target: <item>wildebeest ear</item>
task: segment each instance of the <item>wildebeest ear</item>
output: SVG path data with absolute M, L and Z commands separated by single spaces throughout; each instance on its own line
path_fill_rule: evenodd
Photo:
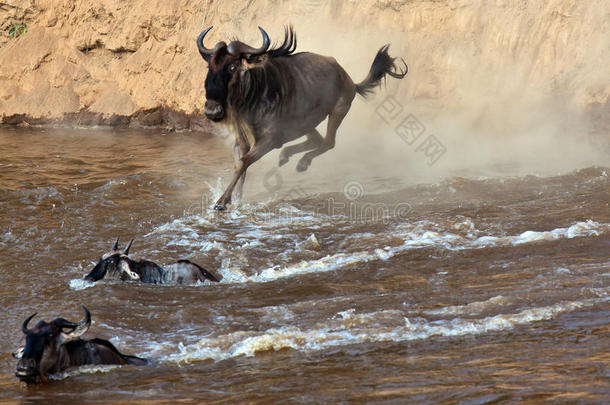
M 25 348 L 26 347 L 22 347 L 12 352 L 12 356 L 16 359 L 21 359 L 23 355 Z
M 264 55 L 257 55 L 245 57 L 242 58 L 242 64 L 246 69 L 253 68 L 258 66 L 262 63 L 268 58 L 267 54 L 262 54 Z

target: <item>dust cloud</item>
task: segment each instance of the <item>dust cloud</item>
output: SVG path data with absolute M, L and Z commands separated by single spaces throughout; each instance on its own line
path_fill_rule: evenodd
M 340 191 L 346 182 L 359 181 L 369 192 L 380 192 L 455 177 L 485 177 L 531 175 L 554 175 L 585 167 L 610 165 L 608 134 L 589 114 L 591 104 L 601 107 L 601 121 L 607 121 L 610 115 L 609 106 L 599 89 L 605 89 L 601 72 L 608 63 L 609 36 L 594 26 L 603 22 L 588 14 L 590 9 L 580 10 L 579 20 L 566 27 L 561 17 L 549 10 L 499 10 L 490 6 L 453 10 L 448 14 L 446 7 L 435 5 L 431 11 L 405 18 L 406 8 L 391 21 L 386 11 L 378 11 L 377 20 L 356 27 L 347 16 L 320 11 L 316 17 L 292 20 L 299 39 L 298 50 L 334 56 L 356 83 L 364 78 L 379 47 L 390 42 L 390 55 L 404 58 L 409 67 L 409 74 L 401 81 L 391 78 L 367 100 L 357 95 L 347 116 L 339 129 L 335 148 L 314 160 L 307 173 L 296 173 L 297 154 L 285 167 L 277 168 L 278 151 L 271 153 L 249 170 L 248 192 L 254 194 L 274 183 L 285 192 L 296 187 L 307 192 Z M 275 22 L 268 30 L 273 38 L 281 39 L 282 29 Z M 591 48 L 578 43 L 579 36 L 591 41 Z M 325 134 L 325 121 L 318 129 Z M 257 44 L 260 38 L 247 38 Z M 578 62 L 571 56 L 579 54 Z

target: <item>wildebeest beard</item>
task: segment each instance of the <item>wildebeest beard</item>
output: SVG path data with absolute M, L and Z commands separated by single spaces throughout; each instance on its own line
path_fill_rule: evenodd
M 241 73 L 233 85 L 229 86 L 228 99 L 229 106 L 237 112 L 237 115 L 249 124 L 254 124 L 265 117 L 277 112 L 284 105 L 289 102 L 290 92 L 290 87 L 283 86 L 283 83 L 290 83 L 290 72 L 278 69 L 277 62 L 270 58 L 266 58 L 263 62 L 258 63 Z

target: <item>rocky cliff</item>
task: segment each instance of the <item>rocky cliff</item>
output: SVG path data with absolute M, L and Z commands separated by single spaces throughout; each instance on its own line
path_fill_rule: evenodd
M 197 52 L 195 38 L 204 27 L 214 25 L 208 43 L 237 36 L 256 45 L 260 42 L 256 26 L 261 25 L 277 40 L 281 39 L 284 25 L 292 22 L 299 36 L 299 49 L 334 55 L 357 82 L 363 78 L 378 47 L 387 42 L 392 42 L 391 53 L 405 57 L 410 69 L 406 81 L 388 83 L 389 91 L 405 102 L 429 106 L 428 110 L 467 108 L 472 121 L 491 114 L 503 121 L 505 106 L 543 100 L 557 101 L 589 113 L 593 120 L 604 120 L 609 115 L 610 73 L 610 3 L 606 0 L 487 1 L 481 0 L 260 0 L 238 1 L 97 0 L 93 2 L 78 0 L 0 0 L 0 122 L 7 124 L 71 123 L 81 125 L 155 126 L 198 129 L 208 125 L 203 117 L 205 64 Z

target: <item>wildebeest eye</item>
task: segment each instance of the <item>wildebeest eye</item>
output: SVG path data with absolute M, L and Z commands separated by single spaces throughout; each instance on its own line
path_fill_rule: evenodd
M 237 65 L 233 64 L 229 65 L 228 69 L 230 73 L 234 73 L 237 69 Z

